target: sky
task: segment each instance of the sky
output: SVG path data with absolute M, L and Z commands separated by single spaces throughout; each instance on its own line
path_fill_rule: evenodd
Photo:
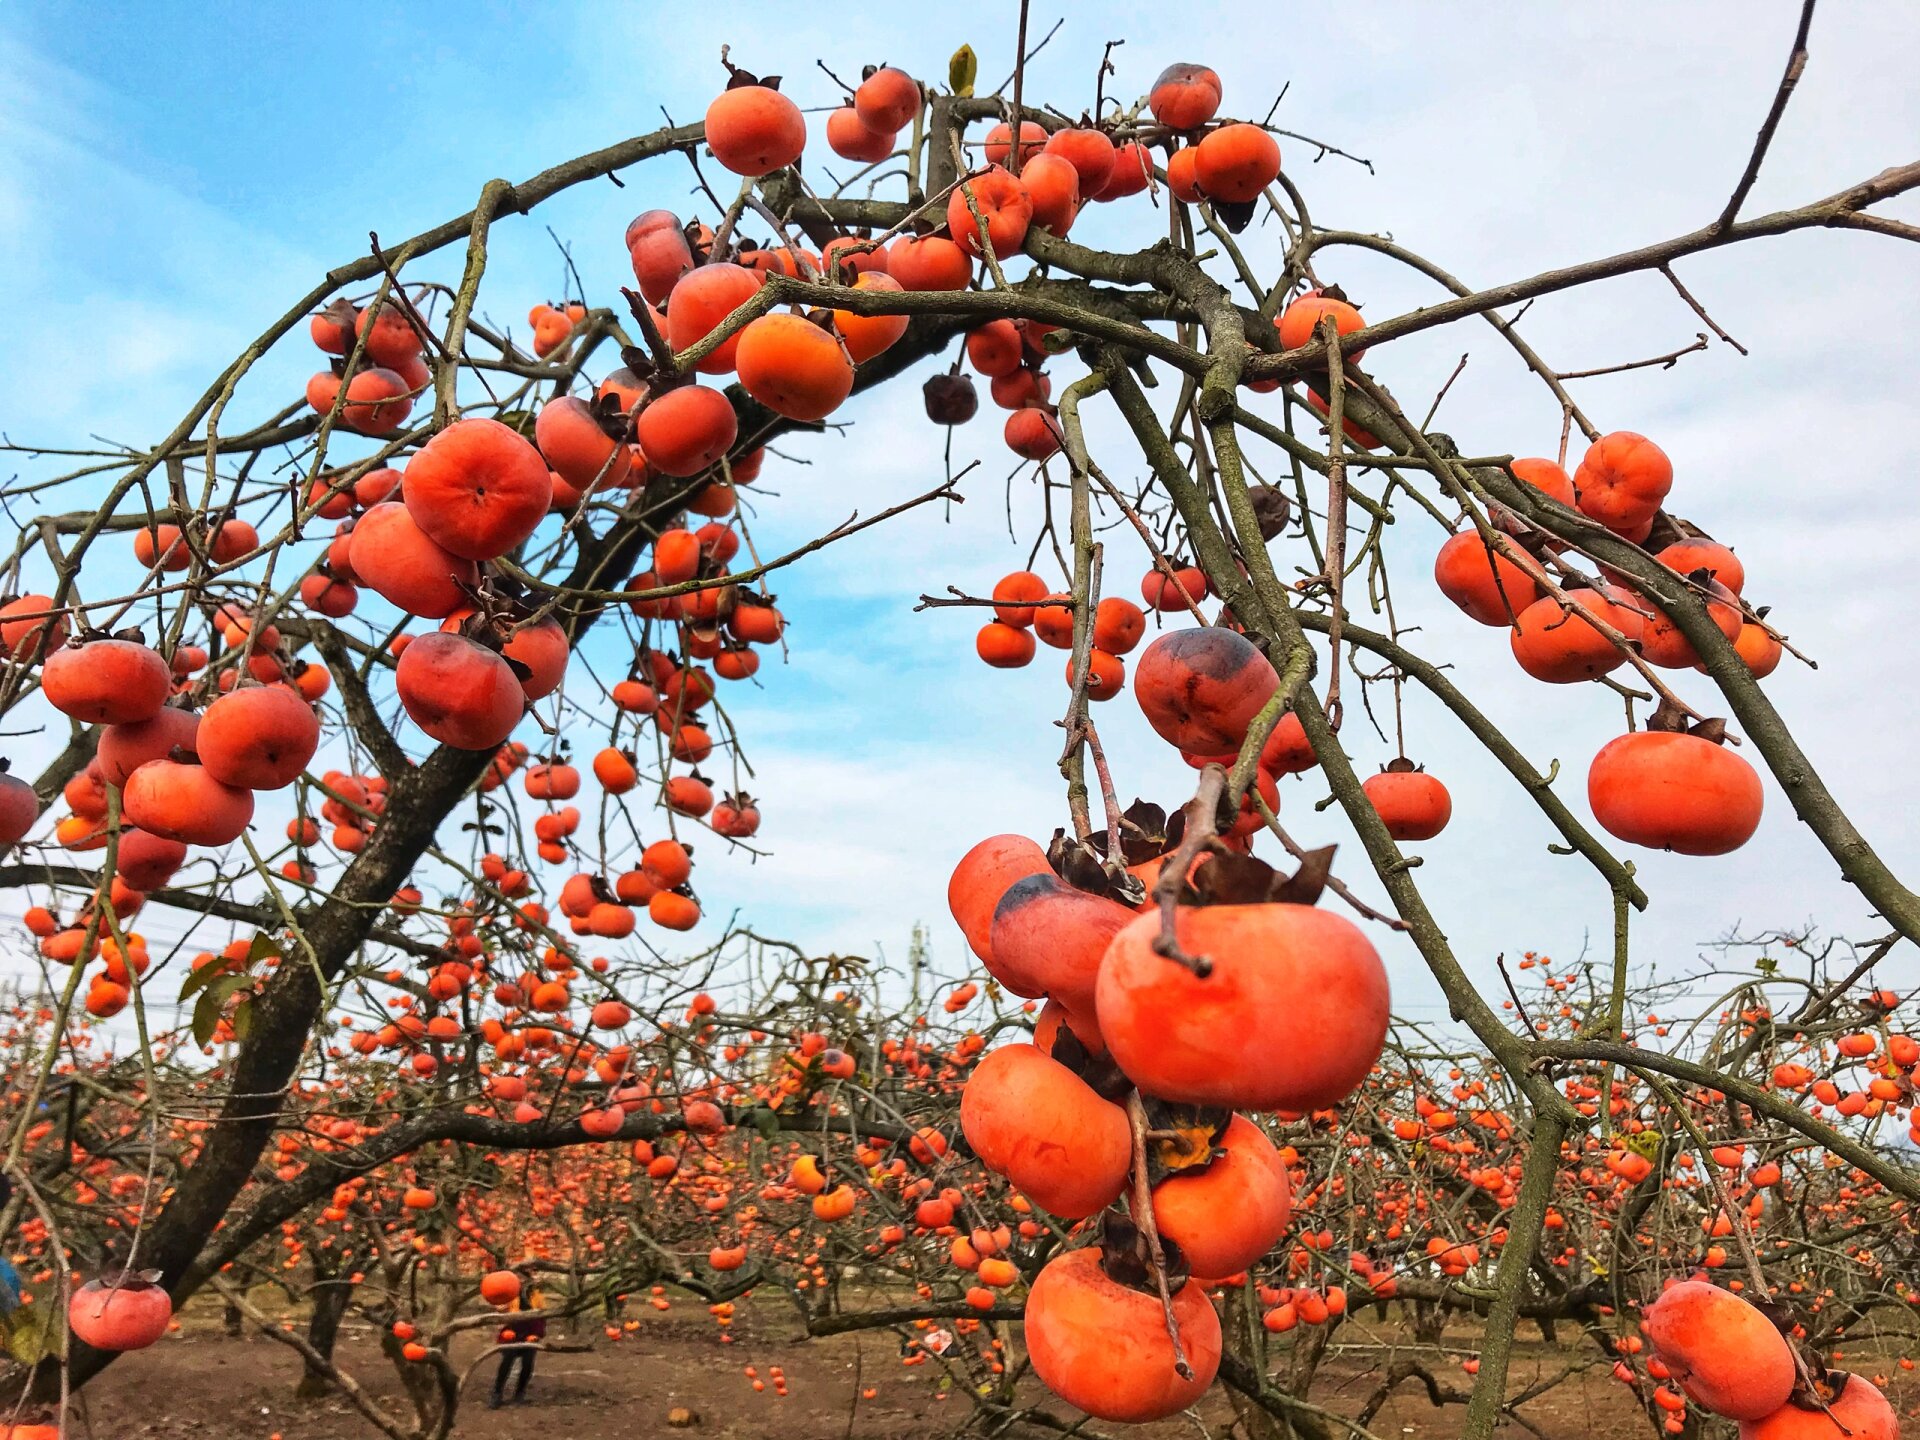
M 975 47 L 986 85 L 1011 71 L 1017 6 L 986 0 L 952 13 L 869 6 L 851 27 L 827 7 L 596 5 L 134 6 L 102 25 L 96 6 L 25 3 L 0 12 L 0 280 L 21 330 L 0 355 L 0 427 L 17 443 L 149 442 L 166 432 L 225 362 L 325 270 L 469 208 L 483 186 L 700 112 L 722 81 L 720 45 L 812 107 L 837 97 L 816 56 L 843 76 L 883 60 L 936 79 L 959 43 Z M 1026 93 L 1075 112 L 1089 104 L 1102 43 L 1124 37 L 1109 90 L 1132 98 L 1171 61 L 1206 62 L 1224 78 L 1224 113 L 1273 121 L 1369 159 L 1370 170 L 1282 137 L 1284 160 L 1321 226 L 1386 232 L 1473 284 L 1490 284 L 1675 235 L 1716 215 L 1739 174 L 1784 62 L 1799 6 L 1779 1 L 1682 6 L 1374 5 L 1295 10 L 1195 3 L 1034 7 L 1033 34 L 1066 20 L 1029 69 Z M 1600 427 L 1650 434 L 1675 460 L 1673 509 L 1738 549 L 1749 594 L 1820 666 L 1783 665 L 1767 685 L 1828 783 L 1898 873 L 1920 875 L 1920 833 L 1911 824 L 1909 617 L 1920 604 L 1911 338 L 1920 271 L 1899 241 L 1814 231 L 1686 260 L 1680 275 L 1750 355 L 1717 343 L 1674 366 L 1573 383 Z M 1022 562 L 1038 521 L 1031 481 L 1011 482 L 1019 543 L 1007 536 L 998 412 L 956 433 L 955 464 L 981 459 L 950 517 L 932 507 L 829 548 L 777 578 L 792 660 L 731 705 L 746 738 L 770 856 L 715 860 L 701 888 L 713 925 L 730 912 L 818 950 L 903 955 L 914 923 L 928 923 L 936 959 L 958 967 L 964 950 L 943 902 L 950 867 L 976 839 L 1005 830 L 1046 837 L 1066 816 L 1055 764 L 1065 692 L 1055 651 L 1024 672 L 989 671 L 972 657 L 978 611 L 912 611 L 921 592 L 981 591 Z M 1470 974 L 1493 994 L 1497 953 L 1605 951 L 1607 891 L 1579 862 L 1548 854 L 1549 826 L 1446 714 L 1408 689 L 1408 750 L 1452 789 L 1455 817 L 1416 873 Z M 1804 203 L 1911 158 L 1920 126 L 1920 10 L 1832 4 L 1815 18 L 1810 63 L 1745 213 Z M 1716 937 L 1785 926 L 1867 937 L 1880 931 L 1767 777 L 1767 815 L 1754 842 L 1720 860 L 1634 854 L 1653 906 L 1635 921 L 1635 956 L 1667 975 L 1691 968 Z M 1389 539 L 1402 621 L 1539 766 L 1559 762 L 1558 790 L 1583 815 L 1586 761 L 1622 727 L 1618 704 L 1592 687 L 1541 687 L 1516 671 L 1502 636 L 1454 613 L 1429 579 L 1439 532 L 1410 509 Z M 793 440 L 755 488 L 754 539 L 770 554 L 939 482 L 942 446 L 909 382 L 846 406 L 847 436 Z M 687 167 L 673 156 L 497 225 L 482 312 L 524 333 L 526 307 L 562 289 L 564 240 L 596 302 L 631 281 L 619 235 L 639 209 L 690 206 Z M 1553 454 L 1559 408 L 1482 322 L 1396 342 L 1368 368 L 1421 406 L 1468 356 L 1435 421 L 1469 453 Z M 1702 326 L 1656 275 L 1543 299 L 1523 328 L 1550 364 L 1583 371 L 1688 345 Z M 1176 803 L 1191 774 L 1147 729 L 1129 693 L 1099 712 L 1122 792 Z M 1377 258 L 1345 250 L 1320 265 L 1377 319 L 1432 301 L 1436 287 Z M 1352 839 L 1312 775 L 1283 785 L 1283 816 L 1303 842 L 1346 842 L 1342 872 L 1368 894 Z M 256 368 L 232 413 L 261 416 L 297 396 L 315 356 L 297 334 Z M 1444 1009 L 1407 942 L 1376 929 L 1402 1014 L 1431 1019 Z M 1097 206 L 1074 237 L 1120 244 L 1164 224 L 1160 216 Z M 1104 411 L 1089 418 L 1094 456 L 1119 477 L 1141 466 Z M 1130 593 L 1147 558 L 1115 533 L 1107 557 L 1112 593 Z M 1392 756 L 1353 706 L 1346 735 L 1363 773 Z M 1914 984 L 1920 965 L 1896 952 L 1883 978 Z M 1254 234 L 1255 263 L 1272 273 L 1273 243 Z M 1705 677 L 1681 676 L 1682 694 L 1705 704 Z

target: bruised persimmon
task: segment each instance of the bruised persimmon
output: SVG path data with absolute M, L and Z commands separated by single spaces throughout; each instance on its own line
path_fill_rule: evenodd
M 1097 984 L 1097 1021 L 1112 1057 L 1143 1090 L 1168 1100 L 1245 1109 L 1305 1111 L 1337 1104 L 1359 1084 L 1380 1054 L 1387 1028 L 1389 997 L 1386 973 L 1371 943 L 1350 921 L 1316 907 L 1282 902 L 1178 908 L 1176 938 L 1183 952 L 1211 962 L 1206 978 L 1158 953 L 1159 914 L 1141 914 L 1115 936 L 1102 963 Z
M 1100 1096 L 1079 1076 L 1030 1044 L 1013 1044 L 991 1051 L 969 1076 L 961 1095 L 960 1121 L 968 1143 L 985 1166 L 1006 1179 L 1045 1210 L 1068 1220 L 1096 1214 L 1118 1198 L 1126 1184 L 1131 1157 L 1131 1137 L 1127 1118 L 1120 1106 Z
M 1222 97 L 1222 85 L 1219 75 L 1209 67 L 1190 63 L 1178 63 L 1166 67 L 1155 80 L 1148 96 L 1148 106 L 1156 120 L 1174 131 L 1192 131 L 1206 124 L 1217 113 Z
M 736 365 L 742 387 L 755 399 L 786 418 L 808 422 L 821 420 L 834 412 L 853 390 L 854 365 L 837 335 L 799 315 L 776 313 L 755 319 L 740 333 Z
M 1135 912 L 1114 900 L 1079 889 L 1047 870 L 1016 879 L 1004 892 L 994 908 L 987 954 L 982 957 L 993 976 L 1014 993 L 1029 997 L 1051 996 L 1070 1006 L 1092 1014 L 1097 977 L 1109 942 L 1134 919 Z
M 1278 688 L 1279 678 L 1272 665 L 1253 643 L 1237 632 L 1216 626 L 1171 631 L 1159 637 L 1142 653 L 1135 677 L 1135 696 L 1155 733 L 1181 750 L 1210 755 L 1237 751 L 1252 721 Z
M 1105 1045 L 1100 1036 L 1093 1014 L 1090 1010 L 1078 1013 L 1069 1010 L 1064 1002 L 1050 997 L 1042 1007 L 1034 1025 L 1033 1043 L 1043 1055 L 1052 1057 L 1064 1031 L 1071 1035 L 1089 1055 L 1098 1056 L 1105 1054 Z
M 672 212 L 657 209 L 644 212 L 630 222 L 625 233 L 625 241 L 638 287 L 648 304 L 657 306 L 666 301 L 681 277 L 694 268 L 693 256 L 680 221 Z

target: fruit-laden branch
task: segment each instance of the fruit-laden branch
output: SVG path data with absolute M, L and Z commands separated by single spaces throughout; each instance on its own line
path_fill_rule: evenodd
M 1744 1106 L 1795 1131 L 1852 1166 L 1872 1176 L 1893 1193 L 1909 1201 L 1920 1202 L 1920 1169 L 1912 1168 L 1818 1120 L 1793 1101 L 1741 1077 L 1665 1053 L 1623 1043 L 1580 1040 L 1561 1041 L 1538 1040 L 1529 1047 L 1542 1059 L 1601 1061 L 1637 1071 L 1652 1071 L 1710 1090 L 1717 1090 Z
M 355 1149 L 314 1156 L 300 1176 L 267 1189 L 258 1203 L 243 1216 L 229 1220 L 182 1279 L 176 1294 L 182 1300 L 278 1226 L 315 1206 L 341 1184 L 437 1142 L 449 1141 L 496 1151 L 541 1152 L 592 1144 L 625 1144 L 686 1132 L 684 1117 L 641 1110 L 628 1113 L 618 1131 L 607 1136 L 589 1135 L 578 1122 L 545 1120 L 532 1124 L 454 1109 L 434 1109 L 388 1127 L 356 1145 Z M 773 1113 L 778 1131 L 805 1134 L 833 1133 L 902 1143 L 912 1138 L 913 1127 L 882 1119 L 801 1110 Z M 752 1123 L 747 1107 L 722 1107 L 730 1124 Z

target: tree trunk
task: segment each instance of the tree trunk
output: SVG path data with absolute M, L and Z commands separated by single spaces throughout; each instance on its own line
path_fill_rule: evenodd
M 347 1312 L 353 1289 L 343 1276 L 316 1270 L 316 1282 L 313 1288 L 313 1306 L 306 1330 L 307 1342 L 321 1357 L 331 1364 L 340 1326 Z M 301 1398 L 316 1398 L 328 1393 L 332 1385 L 325 1372 L 309 1358 L 294 1393 Z

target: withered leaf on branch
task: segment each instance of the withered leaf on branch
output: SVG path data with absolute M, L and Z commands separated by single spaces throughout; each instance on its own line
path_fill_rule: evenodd
M 1253 856 L 1229 852 L 1216 854 L 1190 876 L 1181 894 L 1181 904 L 1218 905 L 1281 903 L 1310 905 L 1317 903 L 1330 876 L 1334 845 L 1307 852 L 1298 870 L 1289 876 Z
M 1148 1294 L 1157 1294 L 1148 1244 L 1145 1235 L 1133 1221 L 1118 1210 L 1109 1210 L 1101 1218 L 1100 1243 L 1102 1251 L 1101 1268 L 1111 1281 Z M 1190 1276 L 1190 1267 L 1178 1244 L 1163 1235 L 1160 1240 L 1165 1278 L 1169 1291 L 1177 1293 Z

